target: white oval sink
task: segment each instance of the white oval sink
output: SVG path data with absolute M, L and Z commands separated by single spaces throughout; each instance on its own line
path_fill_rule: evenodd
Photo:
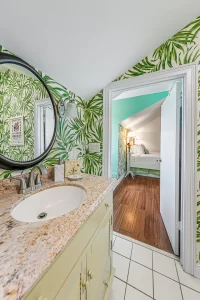
M 44 221 L 58 217 L 66 214 L 78 207 L 86 198 L 86 194 L 85 190 L 79 187 L 73 186 L 59 186 L 42 191 L 35 194 L 27 198 L 21 202 L 12 210 L 11 215 L 16 220 L 24 222 L 39 222 Z

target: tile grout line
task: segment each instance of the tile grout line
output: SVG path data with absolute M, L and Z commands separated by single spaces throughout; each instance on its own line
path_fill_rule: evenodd
M 200 292 L 182 283 L 179 284 L 181 285 L 199 294 L 200 294 Z
M 133 242 L 132 244 L 131 251 L 129 261 L 129 266 L 127 276 L 127 281 L 128 283 L 128 279 L 130 268 L 131 260 L 133 248 Z
M 146 296 L 147 296 L 152 299 L 154 300 L 152 297 L 147 294 L 146 294 L 142 291 L 137 288 L 129 283 L 126 282 L 120 278 L 116 276 L 114 277 L 116 278 L 122 282 L 126 284 L 126 287 L 128 285 L 139 292 Z
M 159 272 L 155 270 L 152 271 L 160 275 L 162 275 L 162 276 L 171 280 L 179 284 L 179 281 L 177 281 Z
M 122 279 L 116 276 L 113 276 L 116 278 L 126 284 L 128 283 L 126 282 Z
M 175 261 L 174 262 L 176 270 L 179 283 L 180 283 L 180 280 L 177 268 Z
M 126 282 L 125 286 L 124 299 L 125 300 L 126 300 L 126 294 L 127 288 L 127 284 Z
M 178 277 L 178 279 L 181 287 L 181 285 L 182 285 L 200 294 L 200 291 L 198 291 L 182 283 L 181 283 L 178 272 L 178 269 L 176 265 L 176 261 L 175 260 L 175 265 Z M 182 288 L 181 291 L 182 293 Z M 183 272 L 184 272 L 184 271 L 183 270 Z M 189 275 L 190 275 L 190 274 L 189 273 Z M 195 278 L 195 277 L 194 276 L 194 278 Z M 184 300 L 184 297 L 183 298 Z
M 153 300 L 154 298 L 154 277 L 153 264 L 153 250 L 152 252 L 152 278 L 153 292 Z
M 182 297 L 183 300 L 184 300 L 183 294 L 180 282 L 180 280 L 177 268 L 175 260 L 174 261 L 174 262 L 176 270 L 179 283 L 180 290 Z
M 114 277 L 122 282 L 127 286 L 128 285 L 133 288 L 145 295 L 154 300 L 152 297 L 140 290 L 129 283 L 126 282 L 120 278 L 116 276 L 114 276 Z
M 130 260 L 132 261 L 144 267 L 145 267 L 150 270 L 154 270 L 153 269 L 146 266 L 141 263 L 138 262 L 132 259 Z
M 179 284 L 182 297 L 183 300 L 184 300 L 182 289 L 180 282 Z
M 147 294 L 135 287 L 129 283 L 126 284 L 128 285 L 141 293 L 145 295 L 154 300 L 154 298 L 153 298 Z M 137 299 L 136 298 L 136 300 L 137 300 Z
M 113 250 L 115 242 L 117 237 L 115 237 L 115 239 L 112 245 L 112 250 Z
M 117 235 L 115 236 L 121 238 L 125 240 L 133 243 L 140 246 L 152 251 L 153 251 L 169 258 L 177 261 L 181 261 L 177 258 L 176 260 L 175 258 L 170 256 L 170 252 L 169 255 L 161 253 L 161 251 L 163 252 L 167 252 L 165 251 L 160 249 L 149 245 L 148 244 L 144 244 L 148 246 L 144 246 L 142 242 L 138 241 L 138 244 L 137 241 L 136 243 L 134 239 L 127 237 L 128 238 L 124 238 L 120 236 Z M 142 244 L 142 245 L 140 244 L 141 242 Z M 173 255 L 172 253 L 171 255 Z
M 121 254 L 120 253 L 113 250 L 113 252 L 129 260 L 133 260 L 130 258 L 128 258 L 128 257 Z
M 129 274 L 131 261 L 132 254 L 133 248 L 133 244 L 132 242 L 131 253 L 130 252 L 129 266 L 127 276 L 127 280 L 125 290 L 124 296 L 124 300 L 125 300 L 126 296 L 127 286 Z

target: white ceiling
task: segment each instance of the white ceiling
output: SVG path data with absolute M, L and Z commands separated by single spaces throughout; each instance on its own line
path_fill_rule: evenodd
M 165 41 L 200 14 L 200 0 L 185 1 L 181 0 L 170 0 L 166 1 L 154 0 L 149 1 L 145 0 L 98 0 L 36 0 L 32 1 L 22 0 L 0 0 L 0 44 L 7 48 L 34 66 L 38 68 L 86 100 L 93 96 L 113 80 L 153 51 L 157 47 Z
M 134 131 L 146 125 L 156 118 L 160 117 L 161 110 L 161 106 L 163 103 L 165 99 L 165 98 L 149 106 L 141 111 L 126 119 L 121 122 L 120 124 L 124 127 L 131 131 Z

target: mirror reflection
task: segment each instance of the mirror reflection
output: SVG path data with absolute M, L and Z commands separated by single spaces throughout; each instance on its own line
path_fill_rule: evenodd
M 13 63 L 0 64 L 0 154 L 11 160 L 22 162 L 33 160 L 42 154 L 48 147 L 53 137 L 55 125 L 55 119 L 53 106 L 46 89 L 42 82 L 31 72 L 24 67 Z

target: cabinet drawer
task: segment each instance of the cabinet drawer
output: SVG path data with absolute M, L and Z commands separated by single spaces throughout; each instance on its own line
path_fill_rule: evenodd
M 49 300 L 53 300 L 63 284 L 64 284 L 71 271 L 82 254 L 104 218 L 109 212 L 112 205 L 113 198 L 112 197 L 112 192 L 111 190 L 99 206 L 90 217 L 88 220 L 70 242 L 63 251 L 49 268 L 40 280 L 36 282 L 35 286 L 22 299 L 31 300 L 37 300 L 41 296 L 45 297 Z
M 103 219 L 113 206 L 113 194 L 111 191 L 104 199 L 101 204 L 100 204 L 98 208 L 93 214 L 94 218 L 91 218 L 91 223 L 96 223 L 95 226 L 96 230 L 100 224 Z

